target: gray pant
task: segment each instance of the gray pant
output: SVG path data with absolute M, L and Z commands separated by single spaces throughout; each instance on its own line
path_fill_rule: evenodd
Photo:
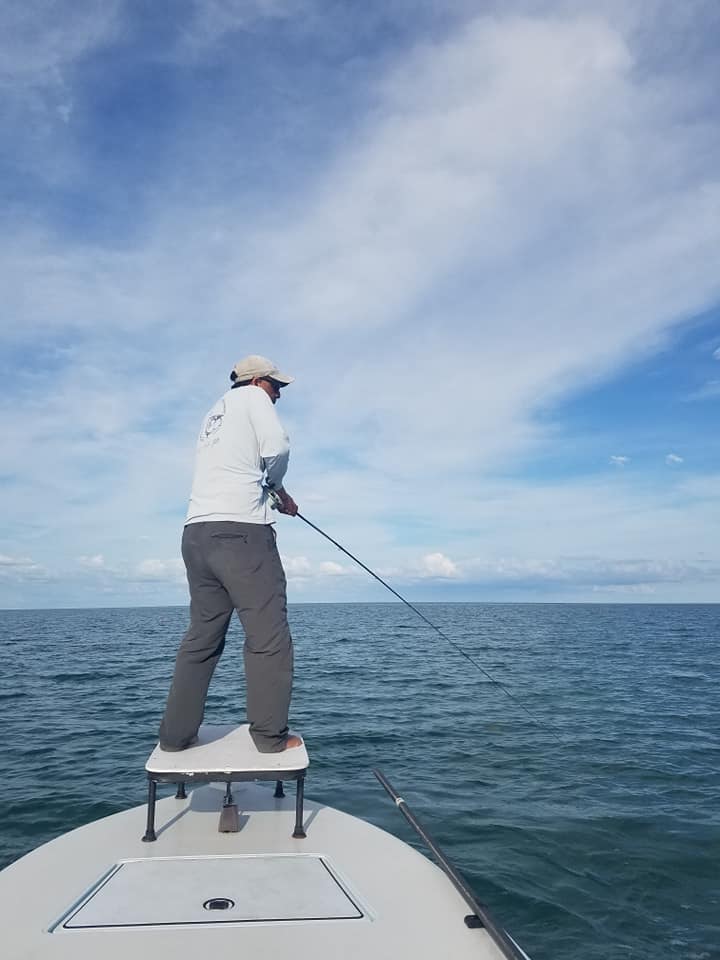
M 171 749 L 182 749 L 194 738 L 202 721 L 209 683 L 225 645 L 225 638 L 233 610 L 237 611 L 245 633 L 244 657 L 247 695 L 247 714 L 251 734 L 259 751 L 269 753 L 284 749 L 288 734 L 288 714 L 292 689 L 293 647 L 287 619 L 286 580 L 275 542 L 275 532 L 270 525 L 234 522 L 205 522 L 186 525 L 182 540 L 182 553 L 186 568 L 191 600 L 191 622 L 178 651 L 173 680 L 160 730 L 160 744 Z

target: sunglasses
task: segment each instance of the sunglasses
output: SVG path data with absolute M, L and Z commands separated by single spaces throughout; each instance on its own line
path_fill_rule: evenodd
M 279 392 L 285 385 L 271 378 L 267 377 L 264 377 L 259 379 L 261 379 L 270 384 L 275 391 Z

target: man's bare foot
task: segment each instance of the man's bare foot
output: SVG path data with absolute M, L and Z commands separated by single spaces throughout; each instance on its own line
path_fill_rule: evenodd
M 304 745 L 302 738 L 296 735 L 289 735 L 286 742 L 284 749 L 290 749 Z

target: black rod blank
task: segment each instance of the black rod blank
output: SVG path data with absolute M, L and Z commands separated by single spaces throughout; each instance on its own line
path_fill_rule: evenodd
M 497 924 L 486 907 L 479 902 L 471 889 L 440 848 L 412 812 L 402 797 L 400 797 L 387 779 L 379 769 L 374 769 L 373 774 L 392 799 L 406 820 L 429 848 L 438 864 L 487 931 L 490 936 L 508 960 L 530 960 L 501 926 Z

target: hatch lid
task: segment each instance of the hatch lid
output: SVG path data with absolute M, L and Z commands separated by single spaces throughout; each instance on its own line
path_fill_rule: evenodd
M 316 855 L 293 854 L 158 858 L 121 861 L 77 901 L 54 926 L 53 931 L 127 927 L 152 927 L 335 920 L 355 920 L 363 918 L 364 912 L 339 879 L 324 857 Z

